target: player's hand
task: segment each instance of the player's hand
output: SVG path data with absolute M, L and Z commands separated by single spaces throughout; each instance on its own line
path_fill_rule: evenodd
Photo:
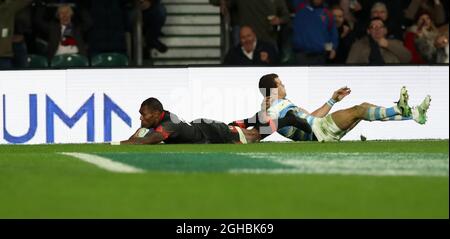
M 332 99 L 337 102 L 341 101 L 344 98 L 351 93 L 351 89 L 347 87 L 343 87 L 339 89 L 333 93 Z
M 138 128 L 137 130 L 134 134 L 129 137 L 129 139 L 136 138 L 139 130 Z
M 273 103 L 273 98 L 269 96 L 267 97 L 265 97 L 262 102 L 261 105 L 261 110 L 264 112 L 268 110 L 266 109 L 269 109 L 271 105 L 272 101 Z

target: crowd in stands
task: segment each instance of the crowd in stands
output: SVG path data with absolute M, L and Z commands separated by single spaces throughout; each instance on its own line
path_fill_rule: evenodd
M 212 5 L 220 6 L 221 14 L 230 20 L 231 31 L 223 34 L 228 34 L 232 44 L 227 54 L 223 57 L 225 65 L 307 65 L 352 64 L 376 65 L 393 63 L 410 64 L 437 64 L 449 62 L 448 24 L 448 0 L 208 0 Z M 133 29 L 136 18 L 142 16 L 142 31 L 144 39 L 144 58 L 148 58 L 151 48 L 163 53 L 168 50 L 167 46 L 159 40 L 166 17 L 166 11 L 162 0 L 0 0 L 0 69 L 21 68 L 29 66 L 30 56 L 44 56 L 43 65 L 56 66 L 60 61 L 73 59 L 61 57 L 71 55 L 80 57 L 81 61 L 91 61 L 105 57 L 101 54 L 121 55 L 126 58 L 125 63 L 133 54 L 130 46 L 134 36 Z
M 233 46 L 225 58 L 225 65 L 240 65 L 244 64 L 265 65 L 290 64 L 301 65 L 352 64 L 374 65 L 393 64 L 444 64 L 449 62 L 448 23 L 448 0 L 443 0 L 209 0 L 212 4 L 220 6 L 222 16 L 229 16 L 232 30 L 230 36 Z M 255 32 L 253 48 L 247 47 L 248 43 L 245 32 Z M 275 54 L 268 44 L 272 44 L 276 49 Z
M 45 65 L 57 66 L 64 60 L 80 61 L 80 66 L 89 65 L 90 59 L 103 59 L 102 54 L 107 54 L 110 58 L 118 55 L 127 58 L 119 62 L 128 62 L 128 59 L 132 54 L 130 45 L 132 41 L 134 23 L 139 11 L 142 15 L 142 31 L 145 38 L 144 46 L 146 51 L 153 48 L 162 52 L 167 51 L 167 47 L 158 40 L 161 35 L 161 29 L 165 21 L 165 10 L 160 0 L 23 0 L 0 0 L 0 69 L 11 68 L 23 68 L 29 66 L 30 55 L 34 57 L 40 56 L 46 58 L 40 61 Z M 66 60 L 64 56 L 69 56 Z

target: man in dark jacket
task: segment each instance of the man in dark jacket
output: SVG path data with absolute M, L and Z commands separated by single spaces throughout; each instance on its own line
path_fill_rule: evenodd
M 242 26 L 240 30 L 240 44 L 236 47 L 232 48 L 227 54 L 224 61 L 224 64 L 229 65 L 274 65 L 278 64 L 279 60 L 278 53 L 276 49 L 271 43 L 265 42 L 256 38 L 256 35 L 251 27 L 247 26 Z
M 72 8 L 69 4 L 65 4 L 59 6 L 57 10 L 57 17 L 59 21 L 55 22 L 47 23 L 42 17 L 38 17 L 38 24 L 40 29 L 48 35 L 48 57 L 50 61 L 55 55 L 70 54 L 78 54 L 82 55 L 87 56 L 87 53 L 84 41 L 83 33 L 88 28 L 81 28 L 85 26 L 75 24 L 72 20 L 74 13 Z
M 32 2 L 29 0 L 0 0 L 0 68 L 12 68 L 12 59 L 14 55 L 12 45 L 13 47 L 13 36 L 15 25 L 15 14 Z

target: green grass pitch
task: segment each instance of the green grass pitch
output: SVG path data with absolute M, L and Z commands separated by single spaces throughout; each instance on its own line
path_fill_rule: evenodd
M 449 171 L 448 140 L 425 140 L 421 141 L 378 141 L 323 143 L 312 142 L 290 143 L 265 143 L 249 145 L 167 145 L 145 146 L 115 146 L 99 144 L 49 145 L 0 145 L 0 218 L 449 218 Z M 99 157 L 141 170 L 137 173 L 122 173 L 112 172 L 64 153 L 81 153 L 94 157 Z

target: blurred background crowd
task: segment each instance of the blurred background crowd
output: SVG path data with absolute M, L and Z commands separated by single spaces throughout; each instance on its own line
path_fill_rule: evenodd
M 448 64 L 449 59 L 448 26 L 448 0 L 208 0 L 203 1 L 183 0 L 0 0 L 0 69 L 35 67 L 93 66 L 153 66 L 152 57 L 168 55 L 172 50 L 172 58 L 176 60 L 178 53 L 170 41 L 161 40 L 168 34 L 163 28 L 167 21 L 167 4 L 171 4 L 179 16 L 191 1 L 198 9 L 206 4 L 215 9 L 220 17 L 220 64 L 231 65 L 309 65 L 348 64 L 378 65 L 389 64 Z M 196 26 L 189 18 L 181 18 L 180 26 Z M 195 54 L 192 46 L 183 52 L 185 58 Z M 198 28 L 209 26 L 207 22 L 197 24 Z M 191 40 L 182 36 L 180 42 Z M 179 29 L 176 34 L 182 34 Z

